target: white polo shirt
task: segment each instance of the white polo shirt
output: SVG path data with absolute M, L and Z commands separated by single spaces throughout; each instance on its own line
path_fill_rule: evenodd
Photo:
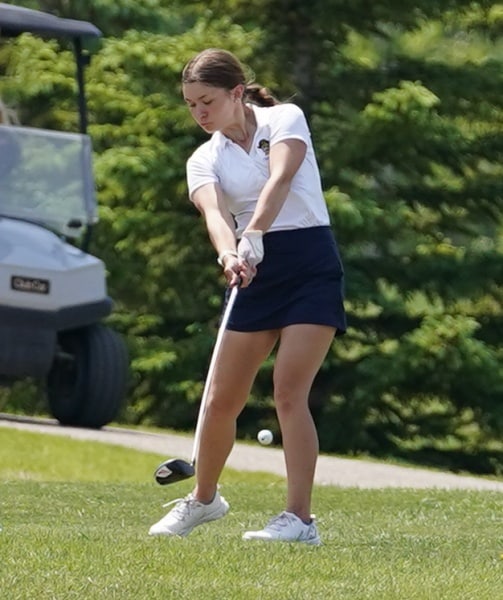
M 187 178 L 190 198 L 199 187 L 209 183 L 216 183 L 220 185 L 232 214 L 236 221 L 238 238 L 246 227 L 254 212 L 259 195 L 269 176 L 269 148 L 276 143 L 289 139 L 299 139 L 305 142 L 307 149 L 305 158 L 292 180 L 290 190 L 283 206 L 268 231 L 272 231 L 304 228 L 329 224 L 329 215 L 323 195 L 319 171 L 308 126 L 302 110 L 294 104 L 286 103 L 270 107 L 259 107 L 255 105 L 247 105 L 254 110 L 257 127 L 249 153 L 219 132 L 215 132 L 209 140 L 198 148 L 187 161 Z

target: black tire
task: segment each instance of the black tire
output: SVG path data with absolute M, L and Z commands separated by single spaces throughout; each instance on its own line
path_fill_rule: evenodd
M 63 425 L 75 426 L 98 429 L 115 419 L 122 408 L 126 396 L 129 374 L 129 362 L 127 350 L 123 339 L 115 332 L 100 323 L 87 327 L 59 334 L 58 339 L 59 348 L 56 358 L 47 378 L 47 393 L 50 410 L 53 416 Z

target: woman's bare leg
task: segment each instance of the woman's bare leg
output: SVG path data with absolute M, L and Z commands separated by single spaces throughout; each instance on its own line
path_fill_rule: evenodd
M 278 338 L 279 331 L 247 332 L 226 331 L 215 367 L 213 378 L 211 383 L 201 430 L 199 449 L 196 459 L 196 486 L 193 493 L 200 502 L 210 502 L 214 496 L 218 480 L 234 444 L 236 432 L 236 420 L 246 403 L 256 375 L 262 363 L 271 352 Z
M 311 509 L 311 497 L 317 458 L 319 449 L 317 433 L 308 404 L 309 393 L 314 379 L 326 356 L 334 337 L 335 329 L 327 326 L 301 324 L 287 327 L 282 330 L 274 370 L 274 394 L 276 410 L 281 428 L 288 480 L 287 489 L 287 505 L 286 510 L 295 514 L 305 522 L 309 522 Z

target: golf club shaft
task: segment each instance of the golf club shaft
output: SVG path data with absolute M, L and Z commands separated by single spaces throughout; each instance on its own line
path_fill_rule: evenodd
M 206 407 L 210 386 L 223 338 L 236 297 L 238 292 L 239 286 L 237 285 L 232 288 L 226 305 L 223 314 L 218 331 L 217 336 L 209 366 L 199 410 L 194 439 L 191 463 L 195 465 L 196 458 L 199 448 L 202 424 Z

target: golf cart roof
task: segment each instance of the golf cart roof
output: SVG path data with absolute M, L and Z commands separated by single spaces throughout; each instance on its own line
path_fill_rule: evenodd
M 90 37 L 97 37 L 101 36 L 101 31 L 90 22 L 62 18 L 43 12 L 0 2 L 0 36 L 13 37 L 25 32 L 34 33 L 43 36 L 75 38 Z

